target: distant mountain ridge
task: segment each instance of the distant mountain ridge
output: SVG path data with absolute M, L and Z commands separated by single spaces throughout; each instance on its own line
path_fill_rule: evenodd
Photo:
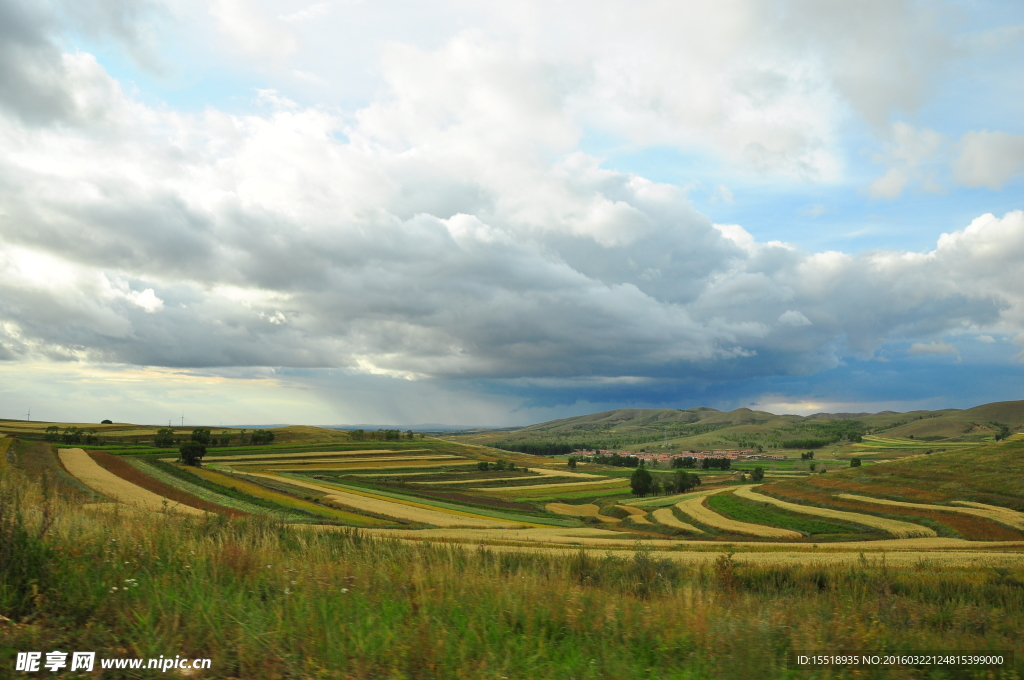
M 774 414 L 745 407 L 726 412 L 708 407 L 681 409 L 618 409 L 549 421 L 523 427 L 455 433 L 453 438 L 466 442 L 488 445 L 520 443 L 526 441 L 549 442 L 606 448 L 622 448 L 661 441 L 663 448 L 750 447 L 762 446 L 777 448 L 781 443 L 837 437 L 847 442 L 858 435 L 883 433 L 889 437 L 941 442 L 985 441 L 1006 430 L 1016 432 L 1024 428 L 1024 400 L 988 403 L 967 409 L 945 409 L 930 411 L 859 413 L 818 413 L 807 416 Z

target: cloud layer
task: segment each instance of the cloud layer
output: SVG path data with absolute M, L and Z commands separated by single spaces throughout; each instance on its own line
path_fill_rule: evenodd
M 842 176 L 843 155 L 834 138 L 845 115 L 879 126 L 893 107 L 913 108 L 929 85 L 923 73 L 943 43 L 925 22 L 905 29 L 908 7 L 880 2 L 875 10 L 893 19 L 863 26 L 816 3 L 793 3 L 789 18 L 767 17 L 743 2 L 735 23 L 727 11 L 679 13 L 655 2 L 642 15 L 612 13 L 590 26 L 590 39 L 617 31 L 609 49 L 556 54 L 533 23 L 521 41 L 495 40 L 476 28 L 460 32 L 432 48 L 394 42 L 382 51 L 380 92 L 353 112 L 326 105 L 300 105 L 272 88 L 253 93 L 251 111 L 231 114 L 213 107 L 193 113 L 141 102 L 87 53 L 60 48 L 43 17 L 18 4 L 2 3 L 0 12 L 0 360 L 92 362 L 143 366 L 332 368 L 413 379 L 724 380 L 809 374 L 840 365 L 846 357 L 872 358 L 888 343 L 906 343 L 910 355 L 956 354 L 948 334 L 1016 335 L 1024 331 L 1024 212 L 980 216 L 924 251 L 808 252 L 784 242 L 759 242 L 740 225 L 715 224 L 693 207 L 684 188 L 607 168 L 579 145 L 590 129 L 614 130 L 632 143 L 702 148 L 748 173 L 829 182 Z M 301 50 L 291 27 L 328 12 L 326 3 L 266 20 L 233 0 L 214 4 L 211 20 L 245 53 L 278 62 Z M 1007 132 L 965 133 L 953 166 L 958 183 L 1000 187 L 1022 168 L 1018 138 Z M 887 157 L 893 168 L 869 190 L 894 198 L 945 142 L 940 135 L 897 124 Z M 919 46 L 912 59 L 874 48 L 894 37 Z M 710 21 L 725 46 L 700 41 Z M 790 49 L 782 36 L 815 36 Z M 676 27 L 694 40 L 668 40 Z M 904 75 L 921 88 L 898 87 Z M 819 59 L 797 58 L 807 48 Z

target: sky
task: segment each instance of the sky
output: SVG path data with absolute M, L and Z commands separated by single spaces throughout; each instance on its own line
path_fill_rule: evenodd
M 747 407 L 785 413 L 961 408 L 1024 397 L 1024 9 L 1020 2 L 776 1 L 407 2 L 224 0 L 0 0 L 0 418 L 90 422 L 438 426 L 513 426 L 615 408 Z

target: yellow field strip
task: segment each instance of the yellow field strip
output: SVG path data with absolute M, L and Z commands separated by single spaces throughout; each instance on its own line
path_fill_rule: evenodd
M 299 458 L 356 456 L 361 455 L 386 453 L 401 454 L 422 451 L 429 451 L 429 449 L 405 449 L 401 450 L 380 449 L 374 450 L 330 451 L 319 451 L 292 453 L 264 453 L 229 455 L 210 455 L 208 460 L 242 460 Z
M 640 515 L 629 515 L 626 520 L 635 524 L 646 525 L 650 525 L 654 524 L 644 516 Z
M 581 487 L 619 483 L 624 486 L 628 485 L 628 480 L 621 478 L 615 478 L 598 481 L 563 484 L 542 484 L 507 487 L 477 487 L 470 490 L 474 491 L 497 492 L 513 492 L 532 491 L 538 489 L 544 489 L 559 488 L 563 489 L 570 488 L 575 489 Z
M 864 502 L 891 506 L 965 514 L 980 517 L 1008 525 L 1017 529 L 1024 529 L 1024 514 L 1005 508 L 977 503 L 965 502 L 957 502 L 957 507 L 932 504 L 927 504 L 895 501 L 851 494 L 837 494 L 837 497 Z M 961 503 L 967 507 L 960 507 Z
M 647 512 L 641 509 L 634 507 L 622 504 L 614 506 L 626 512 L 630 515 L 643 516 L 647 514 Z
M 560 503 L 549 503 L 544 507 L 547 511 L 562 515 L 582 517 L 595 517 L 601 521 L 607 523 L 617 523 L 621 521 L 617 518 L 601 515 L 599 506 L 592 504 L 575 505 Z
M 412 502 L 381 497 L 365 492 L 348 489 L 344 490 L 332 487 L 269 474 L 247 473 L 251 476 L 265 478 L 328 494 L 322 501 L 334 501 L 355 508 L 391 517 L 444 527 L 517 528 L 531 525 L 525 522 L 513 522 L 493 519 L 469 513 L 449 510 Z
M 916 536 L 933 537 L 938 536 L 932 529 L 912 523 L 882 518 L 860 513 L 807 506 L 784 501 L 765 495 L 753 492 L 753 486 L 737 487 L 736 494 L 740 497 L 759 502 L 768 503 L 792 512 L 841 520 L 879 529 L 897 537 L 912 537 Z
M 85 485 L 101 494 L 118 502 L 156 512 L 168 510 L 194 515 L 205 516 L 207 512 L 172 501 L 119 477 L 96 463 L 83 449 L 59 449 L 58 455 L 66 470 Z
M 703 534 L 704 532 L 691 524 L 685 523 L 678 519 L 672 512 L 671 508 L 661 508 L 655 510 L 651 513 L 657 522 L 663 525 L 683 530 L 689 532 Z
M 438 455 L 411 456 L 391 457 L 361 458 L 339 460 L 335 458 L 310 458 L 279 461 L 273 459 L 250 461 L 232 462 L 232 466 L 244 466 L 251 467 L 260 466 L 264 467 L 324 464 L 342 466 L 403 461 L 436 461 L 467 460 L 460 456 L 445 454 Z
M 704 505 L 705 497 L 730 489 L 717 489 L 675 504 L 682 512 L 703 524 L 728 532 L 745 534 L 762 537 L 797 539 L 803 538 L 803 535 L 798 532 L 778 527 L 773 527 L 742 522 L 728 518 L 715 512 Z
M 322 464 L 318 467 L 289 467 L 263 466 L 256 464 L 249 465 L 225 466 L 220 467 L 242 471 L 247 470 L 269 469 L 285 471 L 292 469 L 306 471 L 334 471 L 338 470 L 353 471 L 378 471 L 389 467 L 402 468 L 433 468 L 450 466 L 454 464 L 462 464 L 457 461 L 444 461 L 420 463 L 415 463 L 398 461 L 381 464 L 374 466 L 364 466 L 356 465 L 351 467 L 344 464 Z M 215 467 L 216 463 L 212 463 L 203 465 L 210 467 Z
M 574 472 L 566 470 L 543 468 L 530 468 L 531 472 L 536 472 L 542 476 L 566 477 L 587 478 L 595 479 L 604 477 L 601 475 L 586 473 Z
M 724 544 L 720 541 L 702 540 L 685 541 L 643 538 L 639 543 L 654 550 L 654 554 L 667 559 L 691 560 L 716 559 L 724 552 L 744 548 L 757 551 L 735 552 L 734 558 L 745 555 L 747 561 L 756 560 L 767 562 L 792 560 L 796 563 L 836 561 L 840 563 L 858 563 L 861 553 L 869 554 L 869 560 L 877 560 L 879 554 L 884 554 L 887 564 L 916 564 L 922 561 L 940 563 L 995 564 L 1003 560 L 1024 566 L 1024 552 L 1007 552 L 996 548 L 1024 551 L 1024 541 L 980 542 L 949 538 L 899 539 L 837 543 L 792 543 L 778 544 L 740 541 Z M 574 552 L 582 548 L 633 551 L 639 542 L 629 534 L 593 527 L 569 528 L 545 527 L 515 530 L 469 529 L 428 529 L 415 531 L 395 529 L 366 529 L 361 532 L 383 537 L 434 542 L 456 542 L 475 546 L 483 544 L 490 550 L 527 551 L 534 550 Z M 785 551 L 772 550 L 773 545 L 785 546 Z M 491 540 L 505 545 L 487 545 Z

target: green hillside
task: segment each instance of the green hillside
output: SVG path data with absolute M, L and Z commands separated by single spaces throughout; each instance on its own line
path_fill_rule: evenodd
M 947 409 L 935 411 L 817 414 L 809 416 L 779 415 L 743 408 L 727 412 L 705 407 L 686 409 L 622 409 L 551 421 L 516 429 L 465 431 L 444 436 L 450 440 L 517 450 L 533 446 L 535 452 L 565 453 L 570 449 L 600 449 L 675 453 L 720 449 L 759 449 L 764 452 L 796 452 L 813 449 L 817 459 L 845 459 L 857 456 L 881 456 L 886 458 L 951 450 L 1011 436 L 1024 428 L 1024 401 L 990 403 L 969 409 Z

